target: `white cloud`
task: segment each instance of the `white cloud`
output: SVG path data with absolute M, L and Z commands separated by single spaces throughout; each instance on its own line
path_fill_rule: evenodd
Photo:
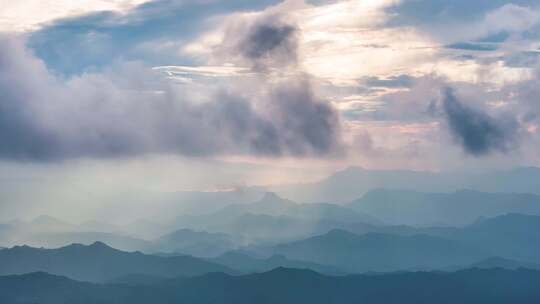
M 299 65 L 305 71 L 313 76 L 339 86 L 355 85 L 358 79 L 365 76 L 410 73 L 413 68 L 425 60 L 430 60 L 435 52 L 432 42 L 411 29 L 393 29 L 380 27 L 391 17 L 384 11 L 388 6 L 397 2 L 396 0 L 343 1 L 325 5 L 311 6 L 299 1 L 287 1 L 280 5 L 269 8 L 263 12 L 234 13 L 216 20 L 215 28 L 190 42 L 182 49 L 186 54 L 197 57 L 209 64 L 224 64 L 230 60 L 230 56 L 224 56 L 217 51 L 229 42 L 225 40 L 231 36 L 226 33 L 233 32 L 260 17 L 280 15 L 299 28 L 298 47 Z
M 148 1 L 149 0 L 14 0 L 1 0 L 0 9 L 0 31 L 10 32 L 11 31 L 27 31 L 39 28 L 41 24 L 49 22 L 55 19 L 79 15 L 97 11 L 116 11 L 121 12 Z
M 508 4 L 486 14 L 483 25 L 485 31 L 489 33 L 496 33 L 502 31 L 518 32 L 530 29 L 540 21 L 540 11 L 512 4 Z
M 192 77 L 235 77 L 242 76 L 251 74 L 248 68 L 241 67 L 237 67 L 233 65 L 224 65 L 222 66 L 161 66 L 155 67 L 152 69 L 164 73 L 168 78 L 175 79 L 185 80 L 190 81 Z

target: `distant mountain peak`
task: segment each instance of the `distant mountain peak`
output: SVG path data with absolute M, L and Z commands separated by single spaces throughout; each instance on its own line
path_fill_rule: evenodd
M 104 243 L 100 241 L 97 241 L 95 242 L 89 246 L 96 247 L 110 247 L 108 246 Z
M 340 229 L 332 229 L 323 236 L 332 237 L 350 237 L 352 236 L 357 237 L 358 235 L 353 233 L 346 230 Z
M 292 276 L 320 276 L 320 274 L 310 269 L 305 269 L 291 268 L 280 266 L 269 271 L 261 274 L 262 275 L 279 276 L 279 277 L 283 276 L 284 277 L 289 278 Z
M 109 250 L 115 250 L 115 249 L 102 242 L 98 241 L 97 241 L 92 244 L 88 246 L 90 248 L 104 250 L 104 249 Z
M 78 252 L 81 251 L 106 251 L 104 250 L 111 251 L 117 251 L 117 249 L 115 249 L 102 242 L 98 241 L 88 245 L 78 243 L 74 243 L 57 249 L 58 250 L 74 250 Z
M 291 205 L 295 204 L 294 202 L 279 196 L 276 193 L 272 192 L 266 192 L 262 198 L 257 202 L 257 204 L 270 205 L 283 205 L 283 206 L 287 205 Z
M 38 248 L 34 248 L 27 245 L 19 245 L 17 246 L 13 246 L 12 248 L 8 248 L 8 250 L 15 251 L 32 251 L 37 249 Z
M 265 193 L 261 199 L 260 201 L 264 201 L 279 200 L 283 200 L 282 198 L 278 196 L 275 192 L 265 192 Z
M 280 273 L 289 272 L 290 269 L 288 268 L 282 267 L 284 266 L 281 266 L 277 267 L 267 272 L 268 273 Z

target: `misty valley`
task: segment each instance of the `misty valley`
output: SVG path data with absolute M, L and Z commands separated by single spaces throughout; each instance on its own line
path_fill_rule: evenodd
M 0 224 L 0 286 L 2 303 L 296 303 L 534 303 L 540 299 L 540 196 L 537 185 L 532 185 L 527 194 L 512 192 L 486 192 L 490 182 L 487 178 L 481 186 L 469 184 L 469 190 L 448 190 L 456 185 L 446 184 L 448 192 L 422 192 L 422 184 L 411 184 L 408 190 L 401 190 L 404 184 L 423 173 L 400 171 L 401 178 L 385 178 L 381 184 L 365 190 L 368 179 L 378 175 L 396 176 L 395 172 L 349 168 L 312 185 L 289 185 L 271 190 L 259 188 L 212 193 L 215 209 L 205 212 L 195 209 L 170 216 L 168 221 L 154 221 L 145 217 L 123 225 L 96 220 L 75 224 L 45 214 L 29 221 L 15 220 Z M 540 169 L 514 170 L 491 176 L 494 185 L 504 177 L 509 178 L 508 187 L 518 178 L 540 181 Z M 323 189 L 325 193 L 310 191 L 315 201 L 299 203 L 283 197 L 292 191 L 308 191 L 307 187 Z M 342 185 L 351 185 L 358 183 L 359 198 L 343 202 Z M 203 205 L 208 193 L 191 194 L 191 206 Z M 444 183 L 447 177 L 424 172 L 433 182 Z M 320 203 L 318 196 L 326 198 L 335 195 L 334 203 Z

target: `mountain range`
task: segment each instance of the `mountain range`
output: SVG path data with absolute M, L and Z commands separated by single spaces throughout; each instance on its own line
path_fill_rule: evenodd
M 540 271 L 531 270 L 473 269 L 450 273 L 436 272 L 414 272 L 379 275 L 361 275 L 334 277 L 321 275 L 309 270 L 278 268 L 269 272 L 240 276 L 232 276 L 221 273 L 214 273 L 192 278 L 182 278 L 158 281 L 151 284 L 97 284 L 78 282 L 66 278 L 43 273 L 34 273 L 18 276 L 10 276 L 0 277 L 0 302 L 7 304 L 22 304 L 33 303 L 46 304 L 69 303 L 85 304 L 96 303 L 104 304 L 121 303 L 139 304 L 154 303 L 158 304 L 173 303 L 233 303 L 237 304 L 266 303 L 308 303 L 313 304 L 340 303 L 401 304 L 405 303 L 426 304 L 438 303 L 443 304 L 479 304 L 536 303 L 540 302 Z
M 532 167 L 526 167 L 504 170 L 481 172 L 440 172 L 397 170 L 371 170 L 358 167 L 349 167 L 317 182 L 266 187 L 267 191 L 275 192 L 282 196 L 298 202 L 322 202 L 345 203 L 359 198 L 369 191 L 382 188 L 389 189 L 398 189 L 425 192 L 453 192 L 462 189 L 468 189 L 485 192 L 522 193 L 528 193 L 540 195 L 540 168 Z
M 463 190 L 447 193 L 428 193 L 405 190 L 394 190 L 378 189 L 370 191 L 359 199 L 353 201 L 345 206 L 362 213 L 369 214 L 387 223 L 396 225 L 400 224 L 414 226 L 463 226 L 472 223 L 481 217 L 493 217 L 510 213 L 516 213 L 534 215 L 540 215 L 540 195 L 509 193 L 490 193 L 468 190 Z
M 139 252 L 126 252 L 114 249 L 103 243 L 97 242 L 88 246 L 76 244 L 56 249 L 33 248 L 26 246 L 18 246 L 0 251 L 0 275 L 15 274 L 21 274 L 40 271 L 68 277 L 75 280 L 95 282 L 105 282 L 120 277 L 132 274 L 147 275 L 163 277 L 191 276 L 214 272 L 236 273 L 237 272 L 225 266 L 189 256 L 183 256 L 165 257 L 143 254 Z
M 322 235 L 265 248 L 258 248 L 259 252 L 267 252 L 267 254 L 281 254 L 288 258 L 328 265 L 351 272 L 384 272 L 415 269 L 437 269 L 442 270 L 455 265 L 469 265 L 480 260 L 496 256 L 513 260 L 531 263 L 540 263 L 540 216 L 510 214 L 492 218 L 484 219 L 463 228 L 435 228 L 416 229 L 404 226 L 397 226 L 392 229 L 383 228 L 362 234 L 358 234 L 338 229 Z M 400 233 L 400 228 L 406 232 Z
M 266 258 L 255 258 L 246 253 L 231 251 L 210 260 L 211 261 L 245 273 L 266 272 L 279 267 L 302 269 L 308 269 L 320 273 L 332 275 L 345 274 L 346 272 L 335 267 L 298 260 L 292 260 L 282 255 L 276 255 Z
M 239 247 L 242 241 L 238 238 L 236 238 L 224 233 L 211 233 L 199 231 L 195 231 L 188 229 L 181 229 L 163 236 L 154 241 L 149 247 L 149 251 L 160 251 L 174 253 L 180 253 L 202 257 L 212 257 L 235 249 Z
M 507 269 L 512 270 L 523 269 L 527 269 L 540 270 L 540 264 L 536 263 L 526 262 L 497 257 L 490 257 L 469 265 L 462 266 L 450 268 L 448 270 L 452 271 L 477 268 L 484 269 Z
M 511 259 L 540 263 L 540 216 L 525 215 L 519 214 L 509 214 L 493 218 L 483 219 L 462 229 L 458 230 L 448 237 L 465 243 L 473 245 L 489 250 L 492 254 Z
M 250 241 L 256 241 L 262 239 L 282 240 L 299 238 L 328 231 L 338 226 L 356 223 L 366 223 L 372 225 L 382 225 L 381 221 L 372 216 L 356 212 L 343 206 L 332 204 L 299 204 L 280 197 L 273 193 L 266 193 L 260 200 L 249 204 L 232 204 L 211 213 L 193 216 L 189 215 L 178 217 L 170 226 L 200 230 L 225 233 L 246 238 Z
M 326 234 L 295 242 L 277 245 L 271 251 L 276 254 L 281 254 L 289 258 L 307 261 L 331 266 L 357 273 L 374 272 L 388 272 L 413 269 L 441 269 L 453 265 L 459 265 L 470 264 L 488 255 L 480 249 L 455 241 L 427 235 L 403 236 L 384 234 L 371 233 L 360 235 L 341 230 L 334 230 Z

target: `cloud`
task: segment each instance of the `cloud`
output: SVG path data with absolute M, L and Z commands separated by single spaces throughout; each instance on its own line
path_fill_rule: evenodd
M 452 49 L 462 50 L 473 51 L 494 51 L 498 49 L 498 45 L 489 43 L 483 43 L 461 42 L 456 42 L 458 43 L 453 43 L 446 46 L 447 48 Z
M 540 12 L 538 9 L 538 3 L 534 3 L 534 5 L 530 5 L 521 6 L 514 3 L 509 3 L 487 13 L 483 22 L 483 26 L 485 27 L 484 31 L 489 34 L 495 34 L 503 32 L 522 32 L 533 28 L 540 20 Z
M 226 1 L 210 0 L 206 1 L 192 0 L 154 0 L 122 13 L 110 11 L 95 12 L 84 15 L 56 20 L 29 35 L 29 45 L 35 50 L 36 54 L 46 62 L 48 67 L 61 74 L 71 75 L 102 68 L 111 64 L 116 60 L 142 60 L 151 65 L 186 65 L 195 63 L 193 58 L 186 58 L 185 54 L 179 55 L 179 51 L 187 41 L 196 37 L 210 26 L 212 17 L 238 11 L 248 11 L 260 9 L 280 2 L 283 0 L 232 0 Z
M 537 0 L 481 0 L 475 1 L 457 0 L 453 1 L 435 0 L 406 0 L 395 3 L 387 8 L 387 12 L 391 17 L 387 25 L 391 27 L 412 29 L 451 49 L 470 51 L 497 51 L 501 50 L 514 51 L 530 43 L 530 33 L 538 32 L 540 20 L 540 6 Z
M 0 101 L 0 157 L 6 159 L 49 161 L 83 157 L 98 158 L 125 157 L 147 154 L 178 154 L 192 156 L 235 155 L 278 156 L 329 156 L 340 149 L 340 122 L 337 114 L 327 102 L 314 96 L 308 81 L 299 77 L 266 83 L 258 83 L 260 90 L 247 94 L 233 90 L 204 86 L 204 90 L 196 91 L 198 87 L 188 85 L 177 87 L 159 73 L 139 63 L 129 62 L 120 64 L 101 73 L 89 73 L 65 79 L 55 77 L 48 71 L 43 62 L 35 57 L 19 39 L 2 37 L 0 41 L 0 90 L 2 94 Z
M 291 25 L 278 23 L 280 21 L 272 21 L 270 22 L 264 21 L 254 25 L 250 28 L 248 33 L 243 40 L 241 40 L 237 48 L 245 58 L 251 60 L 255 66 L 269 66 L 268 60 L 272 61 L 271 65 L 286 65 L 292 63 L 296 63 L 297 59 L 297 44 L 296 33 L 297 29 Z
M 338 116 L 334 109 L 326 102 L 315 97 L 308 80 L 304 79 L 299 81 L 294 81 L 285 86 L 281 86 L 275 89 L 272 93 L 271 115 L 278 124 L 283 127 L 282 131 L 284 135 L 285 143 L 287 147 L 296 154 L 305 154 L 311 150 L 318 154 L 327 154 L 332 151 L 339 152 L 340 146 L 340 125 Z M 303 141 L 298 141 L 297 138 L 303 138 Z
M 477 0 L 473 2 L 466 0 L 456 0 L 452 1 L 440 0 L 405 0 L 388 7 L 388 12 L 394 16 L 391 22 L 394 24 L 428 27 L 434 25 L 440 25 L 457 23 L 472 22 L 489 13 L 507 5 L 529 7 L 537 7 L 539 3 L 535 0 Z
M 40 27 L 45 23 L 60 18 L 65 18 L 69 16 L 78 15 L 91 12 L 108 10 L 113 11 L 125 11 L 135 6 L 147 1 L 148 0 L 81 0 L 77 1 L 67 0 L 55 0 L 53 5 L 51 1 L 35 0 L 26 0 L 24 1 L 16 1 L 4 2 L 0 8 L 0 31 L 6 32 L 9 31 L 24 31 L 33 30 Z
M 407 88 L 413 86 L 416 80 L 417 79 L 413 76 L 405 74 L 399 74 L 401 75 L 396 75 L 385 78 L 377 77 L 379 76 L 374 76 L 364 77 L 361 81 L 365 85 L 369 87 L 395 88 Z
M 536 66 L 540 61 L 540 50 L 533 50 L 529 51 L 517 52 L 511 53 L 503 57 L 504 62 L 507 67 L 522 68 L 528 68 Z
M 362 102 L 356 104 L 360 106 L 359 110 L 356 114 L 353 107 L 353 115 L 348 117 L 354 120 L 397 121 L 403 123 L 432 121 L 431 115 L 422 109 L 427 109 L 429 103 L 437 97 L 441 87 L 446 81 L 445 79 L 431 74 L 420 76 L 401 74 L 401 75 L 382 78 L 374 76 L 361 79 L 365 85 L 372 84 L 372 96 L 357 96 L 355 99 Z M 373 91 L 374 87 L 383 89 L 384 90 Z
M 457 99 L 452 89 L 446 89 L 443 93 L 442 104 L 442 108 L 450 131 L 455 140 L 461 144 L 466 153 L 476 156 L 481 156 L 489 154 L 493 152 L 506 152 L 512 149 L 517 145 L 518 139 L 519 123 L 512 117 L 495 118 L 481 111 L 467 106 Z
M 214 59 L 213 60 L 223 63 L 234 63 L 240 66 L 247 66 L 254 71 L 261 73 L 265 73 L 275 71 L 278 69 L 289 68 L 297 71 L 299 39 L 298 41 L 299 29 L 295 24 L 285 21 L 288 18 L 282 14 L 271 12 L 263 12 L 262 14 L 256 15 L 236 15 L 239 17 L 227 19 L 221 29 L 221 42 L 212 46 Z

